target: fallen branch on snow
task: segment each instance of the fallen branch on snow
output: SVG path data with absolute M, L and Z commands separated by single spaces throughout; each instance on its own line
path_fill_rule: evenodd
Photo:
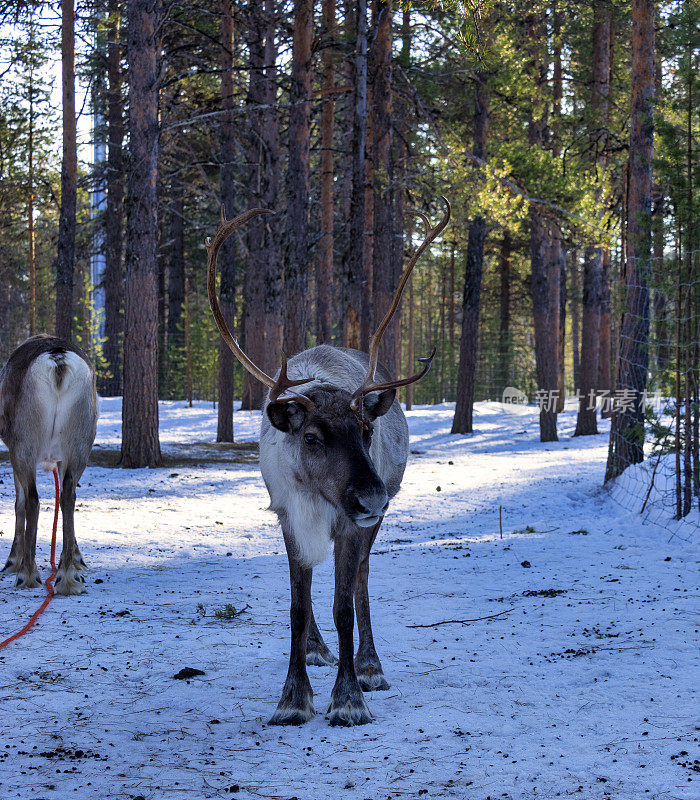
M 434 627 L 447 624 L 468 624 L 473 622 L 497 618 L 514 610 L 515 609 L 511 608 L 495 614 L 472 619 L 456 620 L 446 620 L 428 624 L 415 624 L 406 626 L 409 628 L 425 628 Z

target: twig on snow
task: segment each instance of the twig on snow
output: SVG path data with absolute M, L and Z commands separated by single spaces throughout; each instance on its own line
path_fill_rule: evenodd
M 448 624 L 468 624 L 473 622 L 497 618 L 503 615 L 511 612 L 515 608 L 511 608 L 495 614 L 472 619 L 446 620 L 428 624 L 414 624 L 406 626 L 409 628 L 428 628 Z

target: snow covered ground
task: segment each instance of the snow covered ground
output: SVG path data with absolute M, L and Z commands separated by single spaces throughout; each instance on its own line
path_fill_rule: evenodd
M 602 485 L 608 434 L 573 439 L 574 412 L 562 415 L 559 443 L 540 444 L 535 412 L 509 416 L 496 404 L 477 405 L 474 436 L 450 436 L 451 406 L 420 407 L 409 414 L 413 451 L 404 482 L 375 545 L 370 578 L 375 639 L 391 689 L 366 695 L 375 722 L 352 729 L 330 728 L 324 715 L 335 675 L 331 668 L 309 667 L 318 716 L 300 729 L 267 726 L 285 679 L 288 649 L 288 572 L 281 539 L 253 454 L 225 449 L 203 463 L 145 471 L 89 466 L 78 489 L 77 538 L 89 567 L 87 596 L 55 599 L 32 632 L 0 653 L 0 798 L 215 798 L 461 798 L 468 800 L 580 797 L 584 799 L 700 798 L 697 702 L 697 553 L 693 543 L 626 511 Z M 216 417 L 209 404 L 164 403 L 161 408 L 162 440 L 176 465 L 179 443 L 213 441 Z M 18 629 L 38 605 L 44 592 L 14 590 L 12 575 L 0 578 L 0 639 Z M 10 465 L 0 452 L 0 558 L 4 561 L 11 542 L 14 499 Z M 331 562 L 316 569 L 313 591 L 317 620 L 333 649 Z M 100 447 L 119 447 L 119 401 L 104 401 L 98 435 Z M 42 475 L 39 565 L 47 575 L 51 479 Z M 245 442 L 256 439 L 259 415 L 236 412 L 236 436 Z M 185 681 L 173 678 L 185 666 L 205 673 Z M 242 613 L 216 618 L 227 603 Z

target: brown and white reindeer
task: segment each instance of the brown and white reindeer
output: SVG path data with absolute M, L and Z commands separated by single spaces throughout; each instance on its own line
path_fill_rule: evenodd
M 62 339 L 42 334 L 28 339 L 15 350 L 0 373 L 0 436 L 7 446 L 13 470 L 16 494 L 15 513 L 15 534 L 9 557 L 2 572 L 17 572 L 16 587 L 31 588 L 42 585 L 35 559 L 39 501 L 36 484 L 37 466 L 49 471 L 58 469 L 63 530 L 63 547 L 55 584 L 55 593 L 75 596 L 85 592 L 84 580 L 80 573 L 86 566 L 76 543 L 74 525 L 75 489 L 87 463 L 96 432 L 97 412 L 94 369 L 87 355 L 76 346 Z
M 426 226 L 426 238 L 408 264 L 390 308 L 372 338 L 369 354 L 346 348 L 317 346 L 284 360 L 275 380 L 248 359 L 231 335 L 219 309 L 215 287 L 216 256 L 222 242 L 249 219 L 267 210 L 253 209 L 227 222 L 222 210 L 222 222 L 213 241 L 208 240 L 208 296 L 220 333 L 236 357 L 250 373 L 269 387 L 260 434 L 260 466 L 271 500 L 270 508 L 278 514 L 289 561 L 291 588 L 291 650 L 287 676 L 277 709 L 270 720 L 272 724 L 302 724 L 314 716 L 313 695 L 306 668 L 307 664 L 339 665 L 328 712 L 331 725 L 359 725 L 372 721 L 362 692 L 389 688 L 373 641 L 368 591 L 369 555 L 388 506 L 400 487 L 408 455 L 408 425 L 396 396 L 397 387 L 408 385 L 428 373 L 434 353 L 423 360 L 422 371 L 404 380 L 394 380 L 377 361 L 380 340 L 397 308 L 404 286 L 419 256 L 446 226 L 450 216 L 450 205 L 444 197 L 447 209 L 442 221 L 433 228 L 424 214 L 418 214 Z M 311 598 L 312 569 L 328 556 L 332 542 L 335 556 L 335 592 L 333 612 L 339 643 L 339 661 L 327 649 L 313 617 Z M 353 598 L 358 619 L 359 648 L 353 659 Z

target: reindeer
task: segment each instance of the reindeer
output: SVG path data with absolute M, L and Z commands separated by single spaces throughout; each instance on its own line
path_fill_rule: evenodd
M 369 555 L 390 501 L 400 488 L 408 454 L 408 427 L 395 390 L 421 379 L 429 369 L 435 352 L 420 360 L 424 367 L 411 377 L 395 381 L 377 361 L 380 341 L 398 306 L 404 286 L 419 256 L 446 226 L 450 216 L 450 204 L 443 198 L 448 208 L 441 222 L 433 228 L 424 214 L 418 214 L 426 228 L 426 238 L 408 264 L 388 311 L 371 340 L 369 355 L 349 348 L 317 346 L 285 360 L 274 380 L 247 357 L 229 331 L 216 299 L 216 257 L 221 244 L 250 218 L 268 211 L 255 208 L 227 222 L 222 208 L 222 222 L 213 241 L 208 239 L 208 297 L 220 334 L 236 357 L 252 375 L 269 387 L 263 415 L 260 438 L 260 469 L 282 529 L 289 562 L 291 590 L 291 647 L 288 671 L 281 698 L 269 723 L 297 725 L 307 722 L 315 714 L 307 664 L 339 666 L 328 712 L 331 725 L 361 725 L 372 721 L 362 692 L 389 688 L 373 641 L 368 590 Z M 311 603 L 312 568 L 327 558 L 332 541 L 335 559 L 335 591 L 333 614 L 339 642 L 339 660 L 332 655 L 316 626 Z M 353 597 L 358 620 L 359 648 L 353 659 Z
M 75 489 L 85 468 L 96 433 L 97 411 L 94 370 L 87 355 L 68 341 L 43 334 L 28 339 L 15 350 L 0 373 L 0 436 L 7 445 L 13 470 L 16 495 L 15 511 L 16 519 L 14 540 L 3 572 L 17 573 L 16 587 L 33 588 L 42 585 L 35 559 L 39 500 L 36 485 L 36 472 L 38 465 L 49 472 L 57 468 L 61 488 L 60 494 L 63 528 L 63 547 L 55 584 L 55 593 L 67 595 L 78 595 L 85 592 L 84 579 L 79 572 L 87 568 L 76 543 L 74 525 Z

